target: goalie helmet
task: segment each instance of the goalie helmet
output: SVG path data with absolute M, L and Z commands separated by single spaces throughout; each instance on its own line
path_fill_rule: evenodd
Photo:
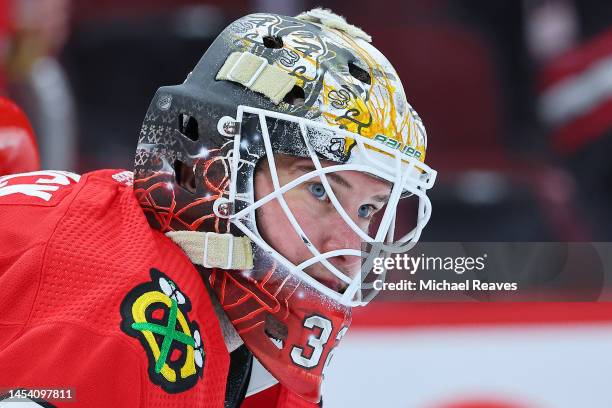
M 284 193 L 311 178 L 319 178 L 336 210 L 349 227 L 366 243 L 382 242 L 386 251 L 403 251 L 415 243 L 430 216 L 431 206 L 425 191 L 432 187 L 436 173 L 425 164 L 426 134 L 420 118 L 407 102 L 399 77 L 385 57 L 370 44 L 370 36 L 328 11 L 316 9 L 293 18 L 272 14 L 251 14 L 232 23 L 215 40 L 182 85 L 161 87 L 154 97 L 142 126 L 135 161 L 134 190 L 151 225 L 171 237 L 201 269 L 239 335 L 265 368 L 283 384 L 309 401 L 319 402 L 322 377 L 334 349 L 350 326 L 351 307 L 367 303 L 362 291 L 363 276 L 348 277 L 328 260 L 334 255 L 362 256 L 362 252 L 352 247 L 324 253 L 311 242 L 285 202 Z M 373 233 L 360 229 L 342 207 L 328 180 L 330 172 L 359 171 L 390 183 L 390 197 Z M 256 210 L 272 200 L 277 200 L 312 257 L 297 266 L 275 250 L 258 232 Z M 283 186 L 279 185 L 274 162 L 275 153 L 310 159 L 314 170 Z M 408 194 L 418 198 L 416 226 L 397 243 L 392 234 L 398 200 Z M 254 191 L 255 168 L 265 156 L 276 190 L 256 201 Z M 340 293 L 309 275 L 306 268 L 318 262 L 348 286 Z

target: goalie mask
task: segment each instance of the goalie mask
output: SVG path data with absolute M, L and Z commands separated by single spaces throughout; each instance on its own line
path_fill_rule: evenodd
M 341 219 L 364 243 L 383 242 L 382 251 L 401 252 L 414 245 L 430 216 L 431 206 L 425 191 L 432 187 L 436 173 L 425 164 L 426 134 L 418 114 L 408 105 L 398 76 L 384 56 L 369 43 L 369 35 L 335 15 L 319 9 L 294 17 L 255 13 L 235 21 L 220 34 L 182 85 L 159 88 L 152 101 L 141 129 L 135 164 L 135 192 L 151 225 L 170 236 L 202 270 L 239 335 L 265 368 L 285 386 L 311 402 L 319 401 L 323 370 L 350 323 L 351 308 L 369 301 L 363 290 L 363 274 L 350 274 L 335 265 L 332 258 L 340 256 L 363 257 L 359 248 L 340 248 L 325 253 L 312 242 L 285 199 L 286 193 L 316 178 Z M 344 171 L 361 172 L 389 184 L 388 200 L 371 229 L 361 229 L 345 210 L 331 181 L 333 175 Z M 272 202 L 277 202 L 311 257 L 297 265 L 276 250 L 260 233 L 257 224 L 258 209 Z M 414 229 L 394 238 L 397 202 L 406 195 L 417 199 Z M 279 155 L 309 161 L 311 170 L 281 186 L 274 161 Z M 275 190 L 256 200 L 254 181 L 257 166 L 267 166 Z M 308 273 L 317 264 L 344 285 L 338 291 Z

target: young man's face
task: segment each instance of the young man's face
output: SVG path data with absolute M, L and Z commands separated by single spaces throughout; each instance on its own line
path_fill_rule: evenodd
M 361 239 L 342 218 L 331 202 L 319 178 L 314 177 L 283 194 L 288 206 L 306 235 L 318 250 L 322 253 L 340 249 L 353 249 L 360 250 Z M 327 174 L 327 178 L 335 194 L 345 211 L 360 228 L 367 232 L 373 217 L 387 202 L 390 192 L 390 184 L 365 173 L 354 171 L 342 171 Z M 257 210 L 257 225 L 262 238 L 288 260 L 297 265 L 313 256 L 293 227 L 284 212 L 278 200 L 273 200 Z M 314 169 L 312 160 L 282 155 L 274 155 L 278 178 L 281 186 Z M 256 201 L 274 191 L 272 180 L 267 159 L 263 159 L 256 172 L 255 179 L 255 195 Z M 336 277 L 319 262 L 304 271 L 328 287 L 342 293 L 347 284 Z M 358 256 L 338 256 L 329 259 L 330 263 L 351 278 L 359 272 L 361 260 Z M 322 161 L 323 168 L 336 163 Z

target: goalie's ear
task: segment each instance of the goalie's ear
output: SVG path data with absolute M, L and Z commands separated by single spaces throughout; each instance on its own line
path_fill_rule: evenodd
M 0 96 L 0 175 L 29 172 L 39 170 L 40 164 L 36 140 L 35 136 L 29 121 L 23 111 L 13 101 Z

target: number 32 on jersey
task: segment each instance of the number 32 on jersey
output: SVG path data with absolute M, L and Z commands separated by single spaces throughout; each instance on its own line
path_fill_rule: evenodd
M 308 369 L 316 367 L 320 362 L 325 346 L 329 340 L 330 336 L 333 331 L 332 322 L 327 318 L 317 315 L 313 315 L 304 319 L 304 327 L 314 332 L 308 337 L 308 341 L 305 347 L 294 346 L 291 351 L 291 359 L 295 364 Z M 343 327 L 338 333 L 335 339 L 336 343 L 340 341 L 348 329 L 348 327 Z M 326 368 L 329 364 L 336 346 L 334 346 L 329 352 L 325 361 L 323 368 Z M 316 333 L 318 330 L 318 336 Z

